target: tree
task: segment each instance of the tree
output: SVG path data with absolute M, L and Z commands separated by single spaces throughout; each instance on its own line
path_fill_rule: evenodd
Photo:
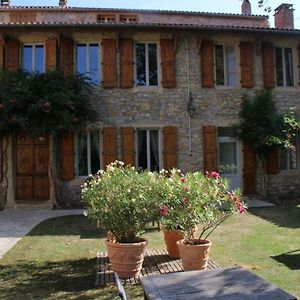
M 57 185 L 57 180 L 55 158 L 55 140 L 58 135 L 68 132 L 75 132 L 81 130 L 86 127 L 88 123 L 93 122 L 95 118 L 95 113 L 90 105 L 88 96 L 91 86 L 90 80 L 78 74 L 65 78 L 61 72 L 57 71 L 53 71 L 42 74 L 20 72 L 16 73 L 10 73 L 5 71 L 0 74 L 0 137 L 4 138 L 21 130 L 25 130 L 30 134 L 34 136 L 49 134 L 50 138 L 50 156 L 49 169 L 50 191 L 50 198 L 55 206 L 58 206 L 59 197 Z

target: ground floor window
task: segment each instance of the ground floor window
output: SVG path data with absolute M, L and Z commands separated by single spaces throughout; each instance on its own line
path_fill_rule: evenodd
M 280 166 L 281 170 L 293 170 L 298 168 L 298 159 L 299 153 L 298 155 L 299 149 L 299 145 L 298 147 L 299 141 L 298 137 L 295 136 L 292 141 L 292 147 L 289 149 L 280 149 Z
M 156 171 L 160 170 L 160 138 L 159 140 L 160 133 L 158 129 L 137 129 L 137 161 L 139 169 L 147 169 L 151 171 Z
M 77 157 L 76 166 L 76 172 L 78 176 L 86 176 L 90 174 L 95 174 L 100 168 L 100 132 L 96 130 L 88 131 L 77 134 L 76 141 L 76 159 Z

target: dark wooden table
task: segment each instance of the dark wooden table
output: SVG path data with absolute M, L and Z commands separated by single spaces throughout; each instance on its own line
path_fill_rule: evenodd
M 284 299 L 295 300 L 296 298 L 288 293 L 247 270 L 240 268 L 230 268 L 226 269 L 221 269 L 202 271 L 193 271 L 181 272 L 158 275 L 151 275 L 140 279 L 144 291 L 145 299 L 158 300 L 186 300 L 207 299 L 230 300 L 259 300 L 275 300 Z

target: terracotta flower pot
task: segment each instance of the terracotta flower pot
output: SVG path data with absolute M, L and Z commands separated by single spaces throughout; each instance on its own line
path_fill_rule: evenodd
M 141 271 L 144 258 L 144 250 L 148 242 L 145 240 L 141 239 L 141 242 L 133 243 L 119 243 L 112 240 L 106 240 L 106 244 L 108 251 L 108 255 L 111 265 L 111 269 L 117 273 L 120 277 L 127 278 L 137 277 Z
M 178 248 L 176 242 L 182 239 L 183 239 L 183 232 L 180 230 L 171 230 L 163 229 L 164 237 L 164 238 L 169 256 L 173 258 L 180 258 L 180 256 Z
M 179 241 L 178 240 L 177 244 L 182 262 L 183 268 L 185 271 L 196 270 L 201 270 L 206 269 L 209 257 L 209 251 L 211 246 L 211 242 L 209 240 L 199 239 L 194 239 L 194 244 L 189 244 L 183 239 Z

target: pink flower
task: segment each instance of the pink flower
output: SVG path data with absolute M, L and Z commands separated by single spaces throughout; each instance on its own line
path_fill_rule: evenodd
M 220 174 L 219 173 L 214 171 L 210 172 L 206 171 L 206 176 L 210 178 L 220 179 L 218 178 L 220 178 Z
M 246 211 L 246 210 L 240 202 L 237 202 L 235 203 L 237 208 L 241 214 L 245 213 Z
M 183 200 L 184 204 L 188 205 L 189 203 L 189 198 L 187 197 L 186 196 Z
M 188 181 L 187 180 L 185 177 L 181 177 L 180 180 L 183 184 L 184 183 Z
M 167 216 L 169 213 L 169 208 L 165 205 L 163 205 L 160 209 L 160 215 L 163 216 Z

